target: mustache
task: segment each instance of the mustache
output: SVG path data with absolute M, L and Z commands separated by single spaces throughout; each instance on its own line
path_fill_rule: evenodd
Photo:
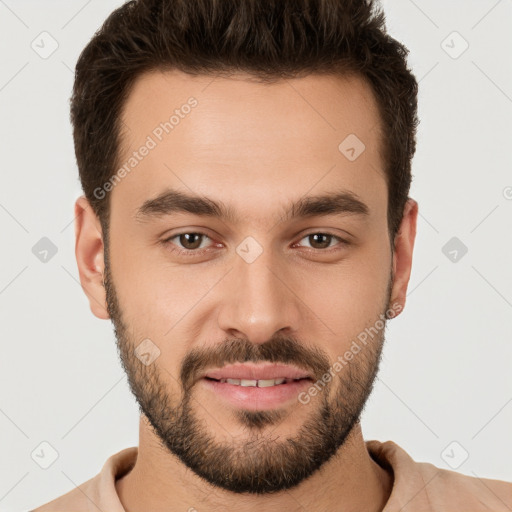
M 188 391 L 206 369 L 223 367 L 228 364 L 251 362 L 255 363 L 262 362 L 289 364 L 295 365 L 313 375 L 316 380 L 320 379 L 325 373 L 329 371 L 330 365 L 329 359 L 325 353 L 316 347 L 309 347 L 291 338 L 277 336 L 262 344 L 254 344 L 246 339 L 230 339 L 215 347 L 193 349 L 186 355 L 181 366 L 180 377 L 184 390 Z

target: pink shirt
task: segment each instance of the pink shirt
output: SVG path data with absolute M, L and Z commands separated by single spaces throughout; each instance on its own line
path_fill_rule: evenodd
M 490 512 L 512 512 L 512 483 L 495 480 L 466 476 L 459 473 L 438 468 L 430 463 L 415 462 L 404 450 L 392 441 L 382 442 L 372 440 L 366 442 L 367 449 L 372 457 L 380 466 L 393 468 L 394 480 L 391 495 L 382 512 Z M 116 492 L 115 480 L 130 471 L 134 465 L 137 457 L 138 447 L 131 447 L 118 452 L 107 459 L 100 473 L 70 492 L 32 511 L 37 512 L 96 512 L 100 510 L 111 512 L 125 512 Z

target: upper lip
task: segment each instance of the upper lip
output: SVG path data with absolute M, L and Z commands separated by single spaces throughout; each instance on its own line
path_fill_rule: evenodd
M 218 380 L 223 379 L 268 380 L 282 378 L 292 379 L 311 378 L 310 374 L 306 371 L 297 367 L 283 364 L 265 364 L 243 363 L 227 365 L 221 368 L 216 368 L 205 371 L 202 377 L 207 377 Z

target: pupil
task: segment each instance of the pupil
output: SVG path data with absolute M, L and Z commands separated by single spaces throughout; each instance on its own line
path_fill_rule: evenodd
M 187 233 L 180 236 L 180 242 L 185 248 L 190 249 L 195 249 L 200 246 L 200 237 L 202 236 L 196 233 Z M 190 239 L 194 237 L 198 237 L 197 238 L 196 242 L 191 241 Z
M 315 241 L 311 244 L 314 246 L 314 244 L 318 244 L 323 248 L 328 247 L 330 244 L 331 239 L 332 235 L 323 234 L 319 233 L 320 234 L 316 234 L 310 235 L 310 243 L 312 237 Z M 319 242 L 318 239 L 319 237 L 323 237 L 327 239 L 327 240 L 323 242 Z

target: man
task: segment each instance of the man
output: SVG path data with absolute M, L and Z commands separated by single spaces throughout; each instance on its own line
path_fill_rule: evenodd
M 512 483 L 468 477 L 415 461 L 394 442 L 364 441 L 359 420 L 378 371 L 386 322 L 403 311 L 412 262 L 418 206 L 408 195 L 415 144 L 417 84 L 406 63 L 407 49 L 386 34 L 383 15 L 371 1 L 332 0 L 269 2 L 251 0 L 145 0 L 128 2 L 114 12 L 88 45 L 78 61 L 71 109 L 78 166 L 85 195 L 76 201 L 76 254 L 81 282 L 95 316 L 114 323 L 121 360 L 141 411 L 139 445 L 110 456 L 99 475 L 36 511 L 298 511 L 384 511 L 511 510 Z

